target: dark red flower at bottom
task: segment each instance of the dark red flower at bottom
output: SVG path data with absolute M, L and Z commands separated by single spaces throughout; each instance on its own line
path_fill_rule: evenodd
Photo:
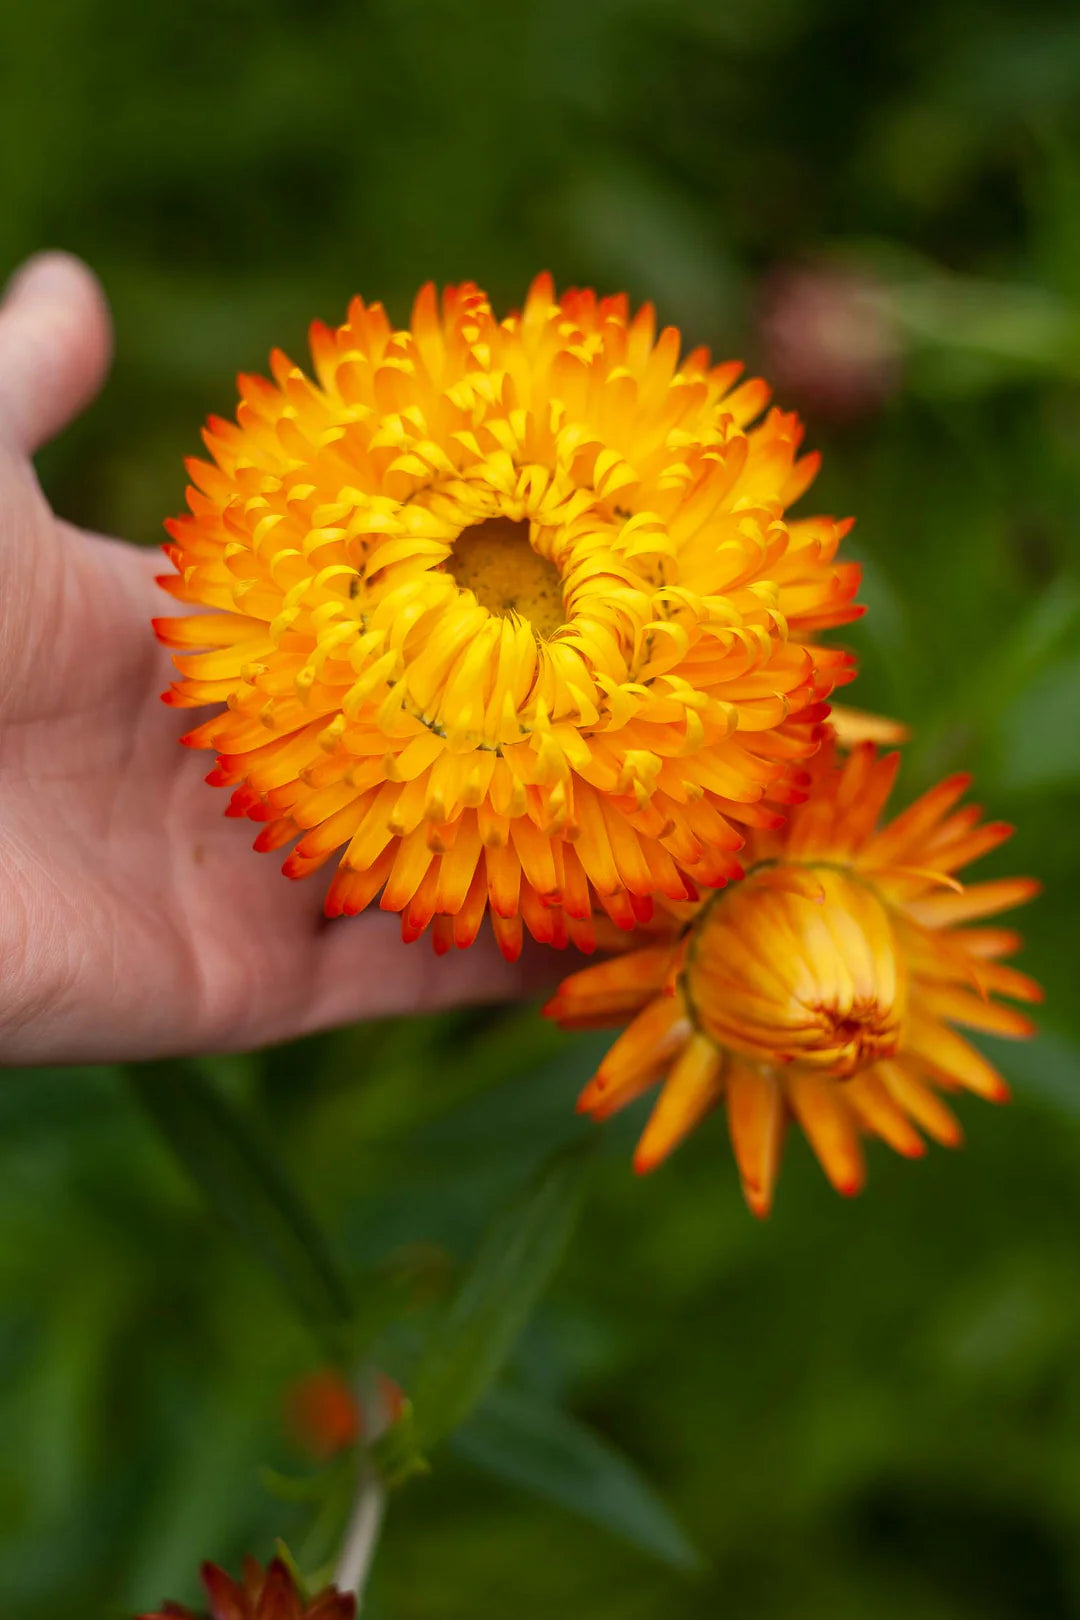
M 352 1620 L 356 1612 L 355 1597 L 330 1586 L 309 1600 L 303 1597 L 285 1563 L 277 1558 L 264 1570 L 255 1559 L 247 1558 L 244 1563 L 242 1580 L 235 1581 L 216 1565 L 203 1564 L 201 1577 L 209 1602 L 208 1620 Z M 201 1620 L 193 1611 L 182 1605 L 167 1602 L 161 1610 L 141 1616 L 139 1620 Z

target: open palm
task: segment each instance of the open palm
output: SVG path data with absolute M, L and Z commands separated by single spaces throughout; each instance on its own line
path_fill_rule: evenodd
M 108 364 L 110 326 L 102 293 L 86 268 L 64 255 L 33 259 L 11 284 L 0 315 L 0 1062 L 82 1061 L 249 1047 L 355 1018 L 513 994 L 530 969 L 505 965 L 489 939 L 439 962 L 426 943 L 402 947 L 396 918 L 374 912 L 354 921 L 326 922 L 318 882 L 289 883 L 250 849 L 244 826 L 223 817 L 224 797 L 205 786 L 203 760 L 176 745 L 186 719 L 160 705 L 172 668 L 151 634 L 148 620 L 162 605 L 154 580 L 161 559 L 126 544 L 77 530 L 54 516 L 35 478 L 30 456 L 97 392 Z

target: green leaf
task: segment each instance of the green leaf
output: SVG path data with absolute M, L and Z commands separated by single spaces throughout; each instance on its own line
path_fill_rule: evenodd
M 579 1420 L 531 1397 L 505 1390 L 493 1390 L 453 1439 L 454 1450 L 480 1468 L 555 1503 L 608 1530 L 669 1566 L 688 1571 L 702 1568 L 703 1559 L 658 1495 L 626 1457 Z
M 1020 690 L 1014 702 L 999 719 L 999 743 L 1002 781 L 1009 788 L 1033 792 L 1075 782 L 1080 776 L 1080 731 L 1075 720 L 1080 711 L 1080 657 L 1072 657 L 1049 668 L 1041 679 Z
M 437 1322 L 416 1373 L 411 1392 L 415 1418 L 415 1444 L 423 1453 L 456 1428 L 469 1414 L 502 1369 L 517 1338 L 559 1263 L 580 1207 L 588 1149 L 576 1148 L 554 1155 L 519 1200 L 494 1220 L 466 1277 L 444 1316 Z
M 210 1084 L 193 1061 L 132 1065 L 128 1072 L 135 1095 L 213 1208 L 277 1278 L 307 1324 L 336 1350 L 355 1315 L 349 1283 L 341 1272 L 320 1227 L 252 1121 L 244 1117 L 216 1086 Z
M 386 1488 L 392 1490 L 398 1489 L 415 1476 L 429 1473 L 430 1465 L 419 1445 L 412 1402 L 405 1400 L 401 1415 L 396 1423 L 374 1442 L 371 1453 L 374 1464 Z
M 1042 1026 L 1035 1041 L 1021 1043 L 985 1036 L 979 1042 L 1010 1084 L 1047 1104 L 1062 1114 L 1074 1120 L 1080 1118 L 1080 1045 L 1065 1032 Z

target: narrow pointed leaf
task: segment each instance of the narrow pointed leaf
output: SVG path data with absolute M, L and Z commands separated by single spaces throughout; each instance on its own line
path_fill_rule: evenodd
M 466 1418 L 502 1369 L 514 1343 L 551 1278 L 562 1255 L 580 1207 L 587 1150 L 574 1148 L 553 1157 L 518 1201 L 494 1219 L 477 1256 L 446 1313 L 436 1325 L 416 1373 L 411 1392 L 415 1421 L 415 1443 L 423 1453 L 451 1432 Z
M 191 1061 L 131 1065 L 129 1074 L 132 1090 L 173 1151 L 218 1214 L 275 1275 L 306 1322 L 325 1339 L 333 1343 L 354 1320 L 351 1291 L 318 1224 L 256 1128 Z
M 508 1390 L 492 1390 L 454 1437 L 454 1450 L 473 1464 L 610 1531 L 665 1564 L 686 1571 L 702 1568 L 702 1558 L 661 1499 L 628 1458 L 579 1420 L 536 1399 Z

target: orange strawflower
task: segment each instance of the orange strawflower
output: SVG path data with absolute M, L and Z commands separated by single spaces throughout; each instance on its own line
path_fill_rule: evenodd
M 1041 998 L 1037 984 L 1001 961 L 1019 946 L 1017 935 L 1000 927 L 961 927 L 1028 900 L 1038 887 L 1026 878 L 999 879 L 962 888 L 951 875 L 1010 836 L 1003 823 L 980 823 L 978 807 L 954 808 L 968 785 L 967 776 L 950 777 L 881 829 L 876 826 L 891 789 L 899 756 L 878 757 L 873 744 L 861 744 L 844 760 L 829 741 L 811 764 L 811 794 L 781 830 L 757 830 L 750 836 L 744 880 L 655 923 L 654 941 L 567 978 L 546 1011 L 569 1028 L 630 1022 L 582 1094 L 579 1107 L 600 1120 L 663 1080 L 663 1088 L 636 1151 L 636 1169 L 651 1170 L 717 1103 L 724 1102 L 745 1196 L 759 1216 L 770 1209 L 786 1125 L 792 1117 L 801 1125 L 832 1184 L 844 1194 L 860 1191 L 865 1175 L 860 1136 L 872 1133 L 908 1157 L 925 1152 L 917 1126 L 943 1145 L 958 1145 L 962 1128 L 938 1093 L 966 1089 L 995 1102 L 1007 1100 L 1006 1085 L 988 1061 L 953 1028 L 954 1023 L 1004 1036 L 1031 1035 L 1028 1017 L 994 999 L 996 993 L 1029 1003 Z
M 170 593 L 215 612 L 155 622 L 181 674 L 165 701 L 217 710 L 184 740 L 219 752 L 210 782 L 235 788 L 228 813 L 261 821 L 260 850 L 296 842 L 283 870 L 300 878 L 344 850 L 329 890 L 327 912 L 355 914 L 379 896 L 411 940 L 433 922 L 436 949 L 471 943 L 487 908 L 505 954 L 518 953 L 524 924 L 538 940 L 589 947 L 597 907 L 625 929 L 649 914 L 653 897 L 683 900 L 738 873 L 736 823 L 760 824 L 799 793 L 795 763 L 811 752 L 824 697 L 852 671 L 846 655 L 814 644 L 817 631 L 855 617 L 856 566 L 833 561 L 847 523 L 783 516 L 815 476 L 817 456 L 798 456 L 802 430 L 795 416 L 765 409 L 767 389 L 697 349 L 681 360 L 678 331 L 655 332 L 653 309 L 579 290 L 556 297 L 547 275 L 535 280 L 522 311 L 499 321 L 477 286 L 421 290 L 408 329 L 394 330 L 382 307 L 353 300 L 345 326 L 310 331 L 317 382 L 275 352 L 272 382 L 243 376 L 237 424 L 213 418 L 204 437 L 213 462 L 191 461 L 190 514 L 172 521 Z
M 252 1558 L 244 1561 L 242 1581 L 235 1581 L 219 1568 L 209 1563 L 202 1565 L 201 1577 L 209 1603 L 209 1620 L 352 1620 L 356 1612 L 355 1597 L 329 1587 L 309 1600 L 300 1593 L 290 1572 L 282 1560 L 276 1559 L 265 1570 Z M 139 1620 L 199 1620 L 192 1611 L 181 1605 L 167 1602 L 161 1610 L 142 1616 Z

